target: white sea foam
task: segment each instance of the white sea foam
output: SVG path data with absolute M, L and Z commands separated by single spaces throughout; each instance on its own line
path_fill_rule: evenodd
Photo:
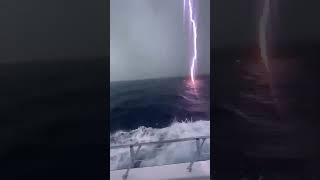
M 119 131 L 111 134 L 110 138 L 111 146 L 118 145 L 127 144 L 131 144 L 139 142 L 147 142 L 165 140 L 185 138 L 201 136 L 210 136 L 210 121 L 199 120 L 194 122 L 189 121 L 177 122 L 172 123 L 169 127 L 158 129 L 154 128 L 140 127 L 137 129 L 130 131 Z M 160 146 L 158 145 L 150 145 L 142 146 L 137 158 L 138 159 L 144 159 L 140 164 L 136 164 L 136 166 L 143 167 L 186 162 L 191 160 L 192 156 L 195 152 L 196 148 L 195 141 L 189 141 L 187 142 L 181 142 L 164 144 Z M 121 149 L 110 149 L 110 170 L 122 169 L 127 168 L 130 162 L 130 157 L 129 148 L 125 148 Z M 210 151 L 210 141 L 206 140 L 203 146 L 203 151 L 202 159 L 210 159 L 209 154 L 205 154 Z

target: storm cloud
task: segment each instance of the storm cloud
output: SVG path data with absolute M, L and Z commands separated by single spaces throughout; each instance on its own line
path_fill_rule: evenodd
M 110 5 L 110 81 L 145 79 L 164 77 L 184 76 L 189 74 L 190 61 L 192 56 L 191 42 L 191 29 L 188 31 L 188 24 L 183 25 L 183 0 L 137 0 L 133 1 L 127 0 L 111 0 Z M 210 0 L 202 0 L 200 1 L 195 1 L 195 14 L 198 24 L 198 59 L 197 74 L 209 74 L 210 68 Z
M 109 23 L 106 14 L 106 4 L 102 1 L 94 1 L 76 0 L 57 0 L 53 1 L 41 0 L 32 0 L 28 1 L 18 0 L 2 0 L 0 3 L 0 20 L 1 24 L 0 35 L 0 62 L 18 62 L 35 59 L 39 60 L 56 59 L 63 58 L 61 59 L 96 58 L 106 58 L 106 47 L 107 43 L 106 38 L 108 35 L 105 23 Z

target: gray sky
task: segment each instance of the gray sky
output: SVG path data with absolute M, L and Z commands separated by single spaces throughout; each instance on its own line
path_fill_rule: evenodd
M 102 58 L 106 56 L 105 50 L 107 43 L 106 41 L 108 34 L 106 30 L 106 23 L 108 18 L 106 14 L 106 3 L 102 1 L 72 0 L 7 0 L 1 0 L 0 5 L 0 20 L 1 24 L 0 33 L 0 62 L 9 61 L 20 61 L 34 59 L 74 58 L 85 57 L 93 57 Z
M 110 0 L 110 6 L 111 10 L 110 17 L 110 81 L 143 79 L 173 76 L 181 76 L 189 74 L 190 59 L 192 55 L 192 50 L 190 44 L 192 36 L 189 37 L 188 26 L 183 24 L 183 0 Z M 210 65 L 210 0 L 196 0 L 196 14 L 198 22 L 198 65 L 197 69 L 198 73 L 209 73 Z

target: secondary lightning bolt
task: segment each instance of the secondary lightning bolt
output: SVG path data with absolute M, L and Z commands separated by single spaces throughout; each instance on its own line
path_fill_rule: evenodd
M 270 0 L 264 0 L 264 3 L 262 15 L 260 19 L 259 37 L 260 41 L 260 52 L 262 60 L 265 65 L 267 72 L 269 72 L 269 76 L 268 76 L 270 84 L 269 83 L 272 97 L 274 98 L 276 97 L 275 94 L 273 83 L 272 73 L 270 73 L 270 69 L 269 62 L 268 54 L 267 33 L 267 27 L 270 15 Z
M 266 67 L 267 71 L 269 71 L 269 67 L 267 51 L 267 32 L 266 32 L 268 21 L 269 16 L 270 12 L 270 0 L 265 0 L 264 3 L 263 12 L 261 17 L 260 20 L 259 36 L 260 42 L 260 51 L 262 60 Z
M 188 0 L 189 12 L 189 20 L 192 25 L 193 37 L 193 45 L 194 55 L 192 59 L 192 62 L 190 70 L 191 79 L 194 85 L 195 79 L 195 65 L 197 58 L 197 26 L 195 20 L 193 16 L 193 8 L 191 0 Z M 184 0 L 184 7 L 186 3 L 185 1 L 187 0 Z

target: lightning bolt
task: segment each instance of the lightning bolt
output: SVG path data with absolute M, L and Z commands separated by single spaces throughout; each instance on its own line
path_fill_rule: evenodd
M 265 0 L 264 3 L 263 11 L 262 15 L 260 19 L 259 37 L 260 45 L 260 51 L 262 60 L 266 67 L 267 71 L 269 71 L 269 67 L 267 51 L 267 32 L 266 32 L 268 21 L 269 16 L 270 12 L 270 0 Z
M 192 25 L 193 39 L 193 52 L 194 54 L 192 59 L 192 63 L 190 69 L 190 73 L 191 79 L 194 85 L 195 81 L 195 64 L 197 60 L 197 27 L 196 22 L 193 16 L 193 5 L 191 1 L 192 0 L 188 0 L 189 14 L 189 20 Z M 186 0 L 184 0 L 184 9 L 185 11 Z

